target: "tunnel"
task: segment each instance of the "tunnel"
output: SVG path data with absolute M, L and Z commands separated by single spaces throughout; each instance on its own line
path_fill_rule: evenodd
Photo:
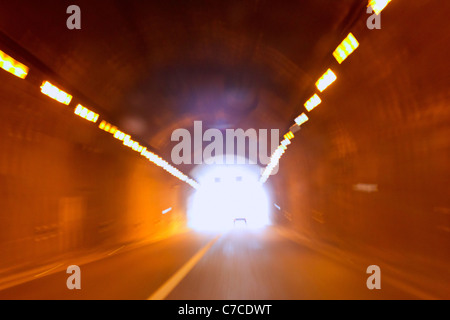
M 0 299 L 15 299 L 258 300 L 349 299 L 353 300 L 450 299 L 450 81 L 448 1 L 404 0 L 204 1 L 159 1 L 117 0 L 85 1 L 2 1 L 0 17 Z

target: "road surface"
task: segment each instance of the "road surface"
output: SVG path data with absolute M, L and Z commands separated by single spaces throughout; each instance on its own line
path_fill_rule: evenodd
M 333 258 L 316 251 L 297 241 L 293 241 L 272 227 L 261 231 L 238 229 L 220 235 L 189 232 L 161 241 L 136 248 L 119 247 L 93 262 L 83 264 L 78 261 L 65 261 L 63 265 L 55 264 L 55 269 L 35 275 L 31 281 L 0 291 L 0 299 L 215 299 L 402 299 L 414 299 L 418 297 L 404 291 L 382 277 L 382 290 L 369 290 L 366 285 L 367 276 L 366 271 L 367 266 Z M 81 265 L 81 290 L 69 290 L 65 284 L 70 275 L 66 273 L 65 264 Z

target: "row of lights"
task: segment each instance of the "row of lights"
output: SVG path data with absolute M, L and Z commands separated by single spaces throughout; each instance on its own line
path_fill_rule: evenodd
M 149 151 L 146 147 L 142 146 L 136 141 L 131 138 L 131 136 L 119 130 L 114 126 L 104 120 L 99 124 L 99 128 L 113 135 L 114 138 L 122 142 L 124 146 L 130 147 L 133 151 L 140 153 L 144 157 L 154 164 L 162 168 L 169 173 L 184 182 L 196 189 L 199 187 L 198 183 L 194 180 L 190 178 L 179 170 L 171 165 L 166 161 L 156 154 Z
M 78 105 L 75 109 L 74 113 L 79 116 L 91 122 L 96 123 L 100 115 L 86 108 L 79 104 Z
M 99 124 L 100 129 L 111 134 L 118 140 L 122 141 L 123 145 L 140 154 L 154 164 L 160 167 L 175 177 L 188 184 L 192 187 L 196 189 L 199 187 L 198 183 L 164 160 L 159 156 L 147 150 L 147 148 L 142 146 L 131 138 L 131 136 L 121 131 L 115 126 L 103 120 Z M 29 72 L 29 68 L 11 57 L 2 51 L 0 51 L 0 68 L 22 79 L 25 79 Z M 43 94 L 63 104 L 69 106 L 72 101 L 73 97 L 48 81 L 44 81 L 40 87 L 42 94 Z M 92 123 L 97 123 L 99 119 L 100 115 L 78 103 L 74 110 L 74 114 Z
M 197 189 L 198 183 L 185 175 L 155 154 L 148 151 L 137 142 L 132 140 L 130 136 L 123 133 L 114 126 L 103 120 L 99 126 L 101 129 L 114 135 L 116 139 L 122 140 L 124 145 L 140 153 L 153 163 L 159 166 L 179 179 Z M 285 136 L 283 140 L 273 154 L 269 163 L 263 172 L 261 179 L 262 184 L 266 181 L 284 153 L 294 137 L 293 133 L 300 129 L 300 126 L 309 120 L 306 114 L 303 113 L 295 119 L 295 124 Z M 0 50 L 0 68 L 22 79 L 26 78 L 29 68 L 6 54 Z M 333 54 L 337 62 L 340 64 L 351 54 L 358 48 L 359 44 L 354 35 L 351 32 L 336 49 Z M 65 105 L 69 105 L 72 99 L 71 95 L 61 90 L 46 80 L 41 87 L 41 92 L 46 95 Z M 338 79 L 336 75 L 330 68 L 316 81 L 316 87 L 321 93 Z M 74 113 L 79 116 L 91 122 L 95 123 L 98 121 L 99 115 L 79 104 L 75 109 Z M 390 0 L 369 0 L 369 5 L 377 15 L 392 1 Z M 304 105 L 307 111 L 310 112 L 322 102 L 318 94 L 314 94 Z
M 290 142 L 294 137 L 293 133 L 299 130 L 301 126 L 309 120 L 308 116 L 304 113 L 302 113 L 294 120 L 295 124 L 291 127 L 289 132 L 284 137 L 284 139 L 272 155 L 269 163 L 264 170 L 261 176 L 260 181 L 261 183 L 265 183 L 274 169 L 278 164 L 281 157 L 285 152 Z M 345 39 L 340 43 L 338 47 L 334 50 L 333 55 L 337 62 L 340 64 L 359 47 L 359 43 L 353 34 L 349 33 Z M 322 93 L 324 91 L 333 83 L 337 80 L 336 74 L 329 68 L 317 81 L 315 84 L 316 88 Z M 369 0 L 368 7 L 372 7 L 373 10 L 378 16 L 384 8 L 392 1 L 390 0 Z M 316 92 L 311 98 L 304 103 L 305 109 L 310 112 L 323 102 Z
M 2 51 L 0 51 L 0 68 L 24 80 L 28 73 L 29 68 L 25 66 L 6 54 Z
M 290 145 L 291 141 L 294 137 L 294 135 L 292 131 L 290 131 L 284 135 L 284 140 L 281 141 L 279 145 L 275 151 L 271 156 L 269 163 L 265 168 L 259 180 L 262 184 L 266 182 L 274 169 L 275 169 L 278 164 L 281 157 L 285 152 L 287 149 L 288 145 Z

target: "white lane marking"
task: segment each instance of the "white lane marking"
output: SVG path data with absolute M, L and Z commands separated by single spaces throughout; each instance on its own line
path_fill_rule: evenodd
M 106 255 L 110 256 L 117 252 L 123 248 L 126 247 L 124 246 L 126 245 L 122 246 L 119 248 L 113 251 Z
M 194 267 L 202 258 L 213 245 L 220 237 L 220 235 L 212 240 L 205 246 L 199 251 L 187 262 L 168 280 L 146 300 L 162 300 L 166 298 L 170 293 L 185 277 Z
M 40 276 L 44 275 L 62 266 L 64 264 L 60 264 L 48 270 L 38 274 L 34 276 L 36 278 Z

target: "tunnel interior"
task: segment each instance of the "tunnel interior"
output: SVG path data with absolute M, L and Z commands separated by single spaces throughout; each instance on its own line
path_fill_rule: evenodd
M 173 163 L 173 151 L 178 142 L 171 138 L 175 130 L 182 129 L 195 135 L 195 121 L 202 121 L 203 130 L 252 129 L 280 130 L 280 138 L 295 125 L 294 119 L 304 112 L 309 120 L 298 127 L 279 163 L 278 172 L 270 176 L 264 186 L 269 194 L 267 208 L 270 224 L 300 233 L 312 240 L 417 273 L 433 287 L 434 281 L 449 284 L 450 242 L 450 122 L 449 33 L 447 2 L 392 0 L 382 13 L 380 29 L 368 29 L 367 1 L 216 1 L 75 1 L 81 10 L 81 30 L 71 30 L 66 27 L 68 1 L 3 2 L 0 12 L 0 50 L 30 68 L 25 80 L 0 69 L 0 270 L 25 269 L 72 253 L 146 240 L 155 241 L 185 232 L 189 227 L 189 208 L 196 191 L 185 179 L 191 178 L 202 185 L 194 155 L 204 149 L 207 142 L 194 145 L 188 162 Z M 155 165 L 98 127 L 101 121 L 114 125 L 168 164 Z M 332 53 L 350 32 L 360 45 L 344 62 L 338 63 Z M 41 93 L 42 81 L 48 81 L 74 97 L 68 107 Z M 96 125 L 73 114 L 78 103 L 101 115 Z M 319 93 L 315 82 L 330 68 L 338 79 L 325 90 Z M 229 219 L 241 218 L 233 204 L 242 206 L 242 200 L 226 201 L 219 190 L 224 212 L 233 212 Z M 307 113 L 303 105 L 314 93 L 321 97 L 321 104 Z M 212 175 L 212 188 L 233 174 L 226 173 L 221 177 Z M 182 179 L 166 172 L 169 165 L 187 176 Z M 266 166 L 259 163 L 256 170 L 259 176 Z M 233 186 L 234 192 L 241 197 L 249 198 Z M 234 186 L 243 181 L 234 178 Z

